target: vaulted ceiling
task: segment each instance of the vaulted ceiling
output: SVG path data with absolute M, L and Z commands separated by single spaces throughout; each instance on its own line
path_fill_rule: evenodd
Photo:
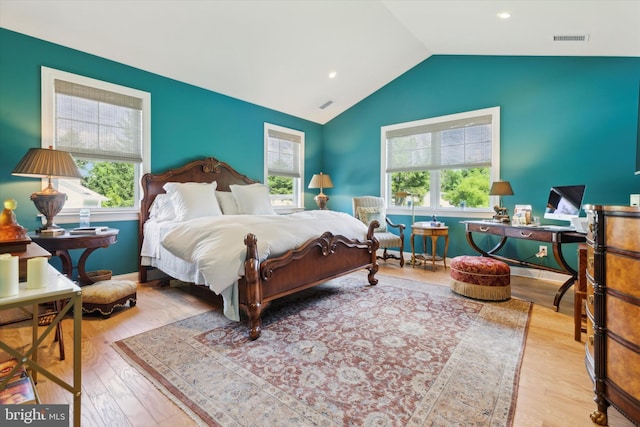
M 615 56 L 640 56 L 640 0 L 523 0 L 501 1 L 467 0 L 130 0 L 0 0 L 0 27 L 15 31 L 112 60 L 319 123 L 326 122 L 432 55 Z M 508 20 L 497 16 L 502 12 L 510 13 Z

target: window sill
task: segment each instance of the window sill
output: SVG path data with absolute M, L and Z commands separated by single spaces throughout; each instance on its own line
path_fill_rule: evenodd
M 428 217 L 429 218 L 435 215 L 438 218 L 445 218 L 449 217 L 462 218 L 489 219 L 496 213 L 492 210 L 486 209 L 472 209 L 468 208 L 464 209 L 446 209 L 439 210 L 417 209 L 413 213 L 410 208 L 402 207 L 388 207 L 385 213 L 392 215 L 401 215 L 410 216 L 415 215 L 416 218 Z
M 139 211 L 136 209 L 92 209 L 91 212 L 90 221 L 96 223 L 124 221 L 135 221 L 139 219 Z M 57 224 L 72 224 L 79 223 L 79 210 L 71 210 L 67 212 L 64 211 L 56 215 L 54 222 Z M 44 225 L 46 221 L 42 215 L 38 215 L 41 219 Z

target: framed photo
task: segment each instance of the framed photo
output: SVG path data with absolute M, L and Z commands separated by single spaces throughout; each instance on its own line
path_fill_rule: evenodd
M 516 224 L 528 225 L 532 223 L 532 209 L 531 205 L 516 205 L 515 208 L 513 217 L 512 221 Z

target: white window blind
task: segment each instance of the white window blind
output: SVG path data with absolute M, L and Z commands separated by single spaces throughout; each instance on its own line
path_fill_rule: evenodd
M 394 129 L 386 131 L 387 147 L 387 173 L 393 172 L 435 170 L 445 168 L 450 169 L 462 167 L 475 167 L 490 166 L 492 162 L 492 115 L 488 115 L 442 122 L 422 124 L 417 126 Z
M 57 79 L 54 83 L 55 97 L 55 145 L 57 149 L 68 151 L 78 158 L 83 159 L 141 163 L 143 159 L 142 150 L 143 100 L 137 97 Z
M 298 135 L 288 133 L 270 128 L 268 129 L 267 154 L 267 161 L 268 175 L 283 176 L 297 178 L 301 178 L 300 165 L 300 155 L 302 138 Z

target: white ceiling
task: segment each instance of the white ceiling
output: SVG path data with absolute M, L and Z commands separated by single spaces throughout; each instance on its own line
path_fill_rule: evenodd
M 75 0 L 0 0 L 0 27 L 66 46 L 319 123 L 325 123 L 430 56 L 437 54 L 483 55 L 613 56 L 640 56 L 640 0 L 523 0 L 501 1 L 466 0 Z M 588 42 L 553 41 L 553 35 L 588 35 Z M 513 15 L 507 20 L 498 19 L 497 12 L 508 11 Z M 337 71 L 337 78 L 328 79 L 329 71 Z M 320 106 L 330 100 L 334 103 L 323 110 Z

